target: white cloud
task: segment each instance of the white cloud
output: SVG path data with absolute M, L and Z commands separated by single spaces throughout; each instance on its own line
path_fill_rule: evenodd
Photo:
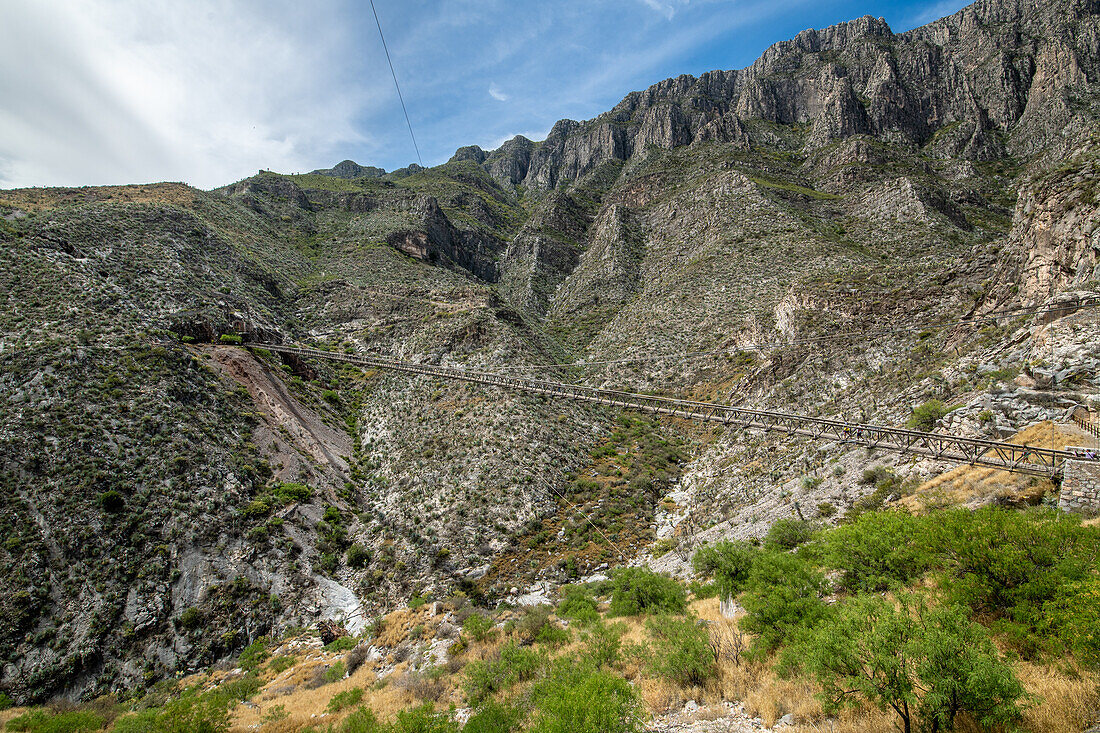
M 921 26 L 953 14 L 970 3 L 971 0 L 940 0 L 930 4 L 903 22 L 902 27 L 896 30 L 902 31 Z
M 348 92 L 333 72 L 348 44 L 339 25 L 326 13 L 306 13 L 293 4 L 235 5 L 209 0 L 188 3 L 96 0 L 63 0 L 47 4 L 28 1 L 8 4 L 0 34 L 0 95 L 5 101 L 0 120 L 0 186 L 100 184 L 179 179 L 204 188 L 224 184 L 267 167 L 284 170 L 307 170 L 320 153 L 365 140 L 352 122 L 366 101 L 365 90 Z
M 491 83 L 488 89 L 489 95 L 494 99 L 501 102 L 508 101 L 509 95 L 502 91 L 495 83 Z
M 678 8 L 688 4 L 691 0 L 640 0 L 648 7 L 666 17 L 667 20 L 672 20 Z

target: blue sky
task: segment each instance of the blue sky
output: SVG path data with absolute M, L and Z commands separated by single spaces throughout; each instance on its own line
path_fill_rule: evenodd
M 0 188 L 35 185 L 80 185 L 177 180 L 208 189 L 266 169 L 293 172 L 325 167 L 346 158 L 392 170 L 416 160 L 368 2 L 346 0 L 292 1 L 163 0 L 0 0 Z M 375 0 L 425 165 L 441 164 L 462 144 L 491 148 L 518 133 L 540 140 L 558 118 L 588 119 L 612 107 L 627 93 L 672 76 L 748 66 L 767 46 L 804 30 L 869 14 L 884 17 L 898 33 L 963 8 L 964 1 L 778 0 Z

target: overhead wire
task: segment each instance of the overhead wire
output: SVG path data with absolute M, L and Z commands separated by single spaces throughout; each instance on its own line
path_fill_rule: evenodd
M 390 55 L 384 36 L 377 11 L 374 4 L 374 0 L 370 0 L 370 4 L 374 15 L 384 50 L 395 85 L 401 106 L 407 123 L 419 164 L 423 167 L 423 162 L 420 154 L 411 123 Z

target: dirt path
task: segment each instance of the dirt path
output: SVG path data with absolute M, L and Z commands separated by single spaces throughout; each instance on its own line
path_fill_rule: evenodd
M 251 354 L 243 349 L 224 346 L 214 346 L 203 350 L 220 371 L 247 389 L 263 421 L 257 429 L 256 440 L 279 480 L 301 480 L 303 476 L 321 479 L 333 489 L 343 484 L 349 467 L 347 458 L 352 452 L 351 436 L 324 423 L 316 410 L 301 403 L 287 388 L 282 379 Z

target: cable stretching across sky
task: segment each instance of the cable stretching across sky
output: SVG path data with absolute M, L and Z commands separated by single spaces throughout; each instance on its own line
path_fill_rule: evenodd
M 374 15 L 387 60 L 390 68 L 403 112 L 407 123 L 419 164 L 423 165 L 411 123 L 403 97 L 396 75 L 384 36 L 378 15 L 373 0 L 369 0 Z

